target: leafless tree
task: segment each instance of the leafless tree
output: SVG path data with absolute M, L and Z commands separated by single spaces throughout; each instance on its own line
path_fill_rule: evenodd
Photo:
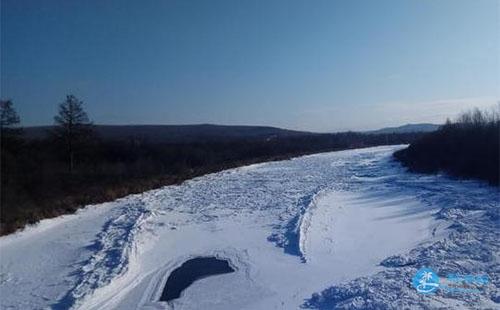
M 0 100 L 0 127 L 3 135 L 5 129 L 6 130 L 11 129 L 12 127 L 17 125 L 20 123 L 20 119 L 14 108 L 11 100 Z
M 88 116 L 83 107 L 83 102 L 72 95 L 68 95 L 65 101 L 59 105 L 58 113 L 54 118 L 56 126 L 54 133 L 56 137 L 65 145 L 68 164 L 68 171 L 72 174 L 74 167 L 76 147 L 86 139 L 88 138 L 92 130 L 92 124 L 89 120 Z

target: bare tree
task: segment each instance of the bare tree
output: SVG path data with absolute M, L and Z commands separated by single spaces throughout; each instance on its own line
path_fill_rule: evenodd
M 14 143 L 18 140 L 19 136 L 22 132 L 22 128 L 16 127 L 20 124 L 20 119 L 17 113 L 14 108 L 11 100 L 0 100 L 0 148 L 6 147 L 8 143 L 9 144 Z
M 22 143 L 20 136 L 22 133 L 22 129 L 18 127 L 20 119 L 14 108 L 11 100 L 0 100 L 0 205 L 4 204 L 5 190 L 7 185 L 12 176 L 11 172 L 15 169 L 15 161 L 20 147 Z
M 11 100 L 0 100 L 0 127 L 2 131 L 2 133 L 4 133 L 4 129 L 8 130 L 17 125 L 20 123 L 20 119 L 14 108 Z
M 55 131 L 54 130 L 57 139 L 64 143 L 66 150 L 66 156 L 68 163 L 68 169 L 71 174 L 73 172 L 75 159 L 75 152 L 78 145 L 88 138 L 92 130 L 92 125 L 86 113 L 83 108 L 83 102 L 72 95 L 68 95 L 65 101 L 60 104 L 58 109 L 58 113 L 54 118 L 56 126 Z

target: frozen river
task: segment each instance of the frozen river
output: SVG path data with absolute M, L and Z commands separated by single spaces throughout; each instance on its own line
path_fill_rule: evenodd
M 347 307 L 375 307 L 380 304 L 390 308 L 418 306 L 465 307 L 496 307 L 498 301 L 498 264 L 499 190 L 480 182 L 451 180 L 445 176 L 431 176 L 407 173 L 390 155 L 404 146 L 387 146 L 326 153 L 301 157 L 292 160 L 252 165 L 195 178 L 177 186 L 170 186 L 83 209 L 74 214 L 44 221 L 17 234 L 0 238 L 0 309 L 76 308 L 89 309 L 242 309 L 278 309 Z M 472 300 L 469 296 L 448 296 L 442 293 L 425 300 L 409 286 L 411 274 L 424 265 L 433 267 L 439 272 L 488 273 L 493 282 Z M 179 298 L 167 303 L 159 300 L 170 272 L 189 260 L 199 256 L 214 256 L 229 261 L 236 271 L 199 280 L 184 290 Z

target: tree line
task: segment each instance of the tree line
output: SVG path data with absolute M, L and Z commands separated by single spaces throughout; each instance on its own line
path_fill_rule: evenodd
M 58 112 L 54 119 L 55 128 L 50 132 L 53 142 L 61 146 L 64 150 L 67 163 L 68 172 L 72 173 L 74 168 L 75 154 L 79 147 L 92 138 L 92 124 L 89 120 L 88 116 L 83 107 L 83 102 L 72 95 L 68 95 L 64 101 L 58 107 Z M 15 109 L 11 100 L 2 100 L 0 103 L 1 114 L 0 115 L 0 128 L 1 150 L 6 153 L 15 149 L 23 143 L 22 138 L 23 130 L 18 127 L 20 123 L 20 118 Z
M 192 177 L 255 162 L 286 159 L 295 156 L 313 153 L 376 145 L 410 143 L 422 134 L 388 134 L 379 135 L 350 132 L 331 134 L 308 134 L 268 138 L 209 139 L 183 143 L 152 142 L 136 137 L 118 140 L 107 140 L 100 137 L 85 111 L 83 102 L 70 94 L 58 107 L 58 111 L 54 119 L 54 124 L 43 138 L 33 139 L 25 137 L 17 114 L 10 100 L 1 101 L 1 118 L 0 143 L 1 159 L 0 234 L 9 233 L 41 219 L 74 212 L 80 206 L 112 200 L 127 195 L 170 184 L 175 184 Z
M 476 108 L 461 114 L 453 121 L 448 119 L 445 125 L 435 132 L 429 133 L 413 143 L 406 149 L 397 152 L 393 155 L 411 170 L 416 172 L 433 173 L 441 171 L 460 178 L 474 178 L 484 180 L 494 185 L 500 185 L 500 109 L 500 102 L 494 109 L 482 111 Z

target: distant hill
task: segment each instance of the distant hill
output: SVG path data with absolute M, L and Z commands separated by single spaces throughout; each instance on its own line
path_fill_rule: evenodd
M 284 137 L 304 135 L 308 135 L 312 133 L 262 126 L 232 126 L 220 125 L 203 124 L 199 125 L 95 125 L 95 130 L 102 139 L 109 140 L 126 140 L 132 138 L 142 139 L 152 143 L 186 143 L 210 141 L 228 141 L 236 139 L 271 139 L 279 137 Z M 46 137 L 52 126 L 39 126 L 35 127 L 25 127 L 24 132 L 26 137 L 32 139 L 38 139 Z
M 419 124 L 407 124 L 402 126 L 396 127 L 389 127 L 367 132 L 367 133 L 372 134 L 379 134 L 402 133 L 406 133 L 425 132 L 429 132 L 436 131 L 441 125 L 426 123 L 423 123 Z
M 203 124 L 197 125 L 95 125 L 94 128 L 99 137 L 105 140 L 111 140 L 118 141 L 127 140 L 131 138 L 144 140 L 150 143 L 188 143 L 222 141 L 230 141 L 242 139 L 255 140 L 266 140 L 285 137 L 298 136 L 314 136 L 323 134 L 301 131 L 296 131 L 267 126 L 242 126 Z M 429 124 L 408 124 L 397 127 L 388 127 L 373 131 L 363 132 L 368 134 L 409 133 L 416 133 L 436 131 L 441 125 Z M 46 137 L 53 126 L 35 126 L 31 127 L 23 127 L 26 139 L 41 139 Z

